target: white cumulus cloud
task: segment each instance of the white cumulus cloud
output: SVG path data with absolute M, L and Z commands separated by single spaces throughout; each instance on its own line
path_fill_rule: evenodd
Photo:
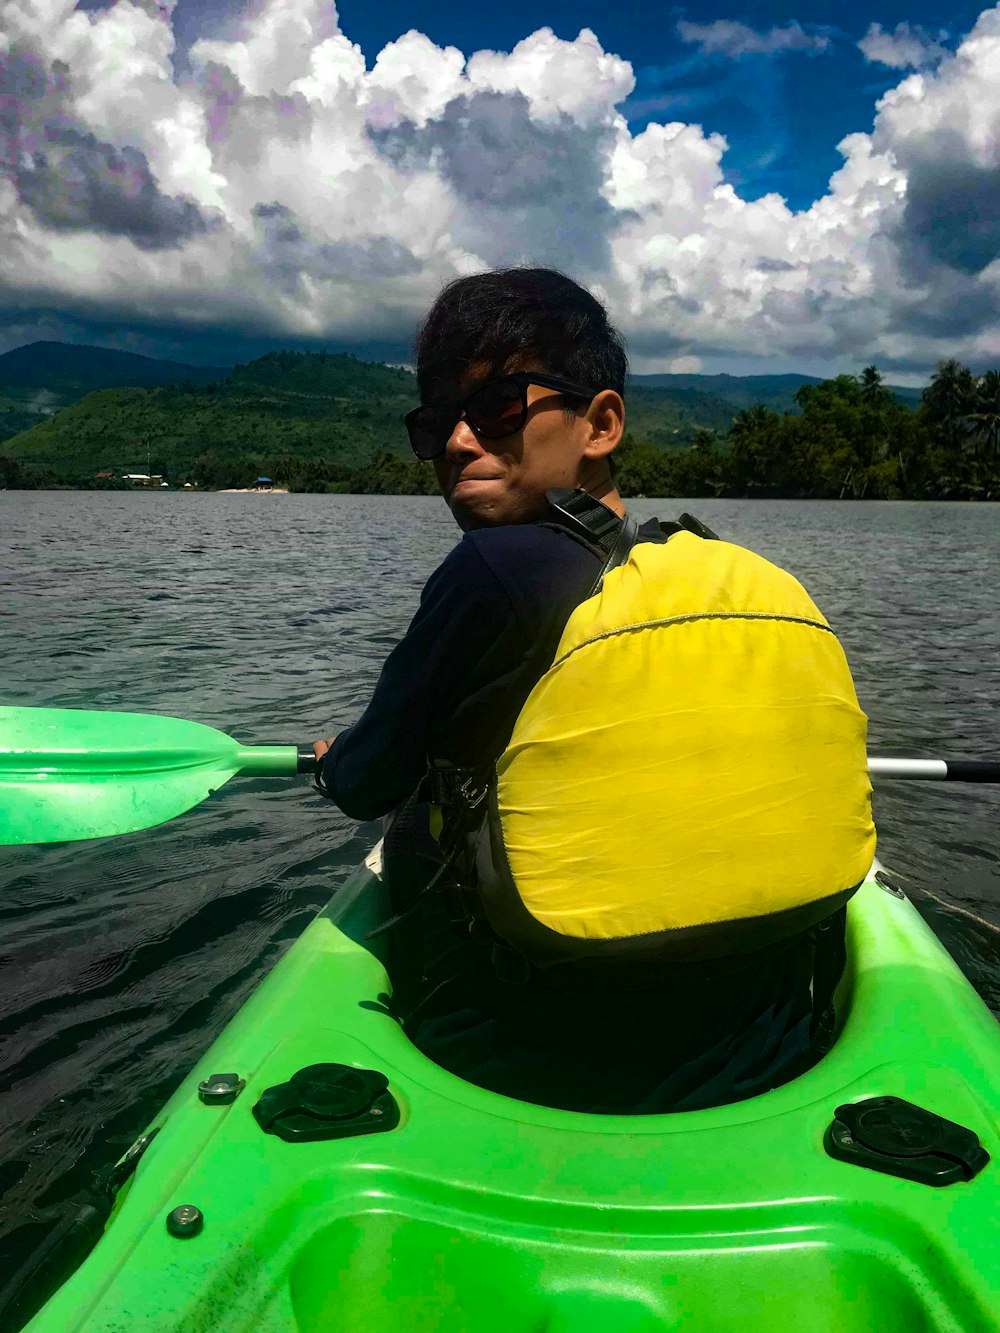
M 872 22 L 865 36 L 857 43 L 858 47 L 869 62 L 882 64 L 894 69 L 921 68 L 935 64 L 947 53 L 945 47 L 920 26 L 903 21 L 897 24 L 893 32 L 886 32 L 878 22 Z M 948 35 L 942 31 L 940 38 Z
M 594 33 L 585 27 L 572 44 L 558 39 L 550 28 L 542 28 L 516 45 L 509 55 L 490 51 L 476 52 L 468 62 L 467 72 L 471 86 L 476 89 L 511 94 L 522 93 L 527 99 L 534 117 L 551 121 L 567 115 L 581 127 L 600 125 L 614 115 L 614 108 L 632 93 L 635 82 L 630 64 L 604 51 Z
M 954 53 L 903 79 L 878 103 L 871 126 L 843 139 L 842 165 L 812 208 L 794 213 L 777 193 L 748 201 L 725 179 L 726 140 L 708 127 L 675 120 L 632 132 L 620 109 L 634 86 L 633 70 L 586 28 L 570 42 L 541 27 L 508 51 L 461 52 L 413 30 L 373 54 L 346 38 L 329 0 L 260 0 L 226 39 L 203 38 L 178 74 L 170 5 L 122 0 L 88 14 L 68 0 L 19 0 L 4 10 L 0 77 L 13 96 L 0 106 L 0 302 L 17 328 L 32 309 L 134 331 L 160 325 L 190 332 L 232 328 L 252 335 L 405 345 L 442 284 L 454 276 L 509 262 L 558 265 L 602 295 L 626 335 L 638 372 L 665 369 L 721 354 L 923 368 L 950 354 L 979 363 L 1000 357 L 1000 6 L 985 11 Z M 695 25 L 720 54 L 822 48 L 795 23 L 757 35 L 742 25 Z

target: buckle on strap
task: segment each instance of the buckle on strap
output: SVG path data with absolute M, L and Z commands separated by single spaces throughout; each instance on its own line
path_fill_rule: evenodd
M 546 499 L 554 512 L 570 530 L 598 547 L 606 555 L 611 554 L 615 547 L 623 521 L 615 511 L 582 489 L 553 488 L 546 492 Z
M 488 779 L 481 770 L 470 768 L 460 768 L 441 761 L 431 761 L 427 775 L 430 803 L 447 808 L 459 807 L 466 810 L 474 810 L 485 800 L 489 787 Z
M 625 563 L 638 537 L 638 526 L 635 519 L 626 513 L 623 517 L 584 490 L 551 489 L 545 493 L 550 508 L 559 519 L 563 527 L 595 546 L 604 559 L 589 595 L 598 592 L 605 575 L 611 570 Z

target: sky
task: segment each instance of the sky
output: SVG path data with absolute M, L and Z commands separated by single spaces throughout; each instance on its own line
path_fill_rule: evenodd
M 447 280 L 505 264 L 541 264 L 561 268 L 603 300 L 626 339 L 634 372 L 837 373 L 875 363 L 895 383 L 923 383 L 938 360 L 955 355 L 979 373 L 1000 361 L 1000 7 L 922 1 L 656 6 L 603 0 L 510 0 L 494 6 L 350 0 L 0 0 L 0 351 L 40 338 L 92 343 L 205 364 L 232 364 L 276 347 L 324 347 L 405 365 L 420 321 Z

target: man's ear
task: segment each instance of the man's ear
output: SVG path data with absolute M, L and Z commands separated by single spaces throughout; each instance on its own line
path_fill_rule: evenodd
M 597 459 L 609 456 L 620 442 L 624 431 L 625 409 L 622 398 L 615 390 L 602 390 L 590 403 L 586 412 L 586 418 L 590 427 L 590 437 L 583 451 L 583 457 Z

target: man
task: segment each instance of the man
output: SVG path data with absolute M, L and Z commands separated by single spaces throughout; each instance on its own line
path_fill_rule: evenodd
M 500 756 L 531 689 L 547 669 L 571 612 L 590 594 L 601 563 L 592 546 L 546 522 L 550 488 L 581 488 L 624 516 L 609 463 L 624 429 L 625 352 L 600 303 L 565 276 L 546 269 L 511 269 L 456 280 L 442 291 L 417 339 L 417 377 L 423 408 L 407 417 L 417 455 L 432 459 L 442 493 L 465 536 L 429 580 L 408 633 L 387 659 L 370 703 L 360 719 L 329 742 L 315 742 L 325 792 L 348 814 L 365 821 L 403 808 L 387 839 L 387 870 L 399 906 L 414 900 L 414 877 L 426 881 L 433 872 L 436 848 L 426 831 L 426 807 L 411 802 L 431 759 L 480 770 Z M 682 968 L 654 983 L 621 988 L 612 982 L 589 988 L 504 982 L 479 944 L 452 929 L 436 893 L 419 898 L 401 927 L 400 966 L 419 964 L 409 983 L 397 981 L 397 1004 L 413 1042 L 449 1070 L 496 1091 L 549 1105 L 606 1112 L 662 1112 L 718 1104 L 756 1094 L 790 1077 L 809 1061 L 815 932 L 808 932 L 782 950 L 731 965 Z M 654 519 L 639 529 L 639 542 L 665 540 Z M 626 849 L 610 848 L 627 874 Z

